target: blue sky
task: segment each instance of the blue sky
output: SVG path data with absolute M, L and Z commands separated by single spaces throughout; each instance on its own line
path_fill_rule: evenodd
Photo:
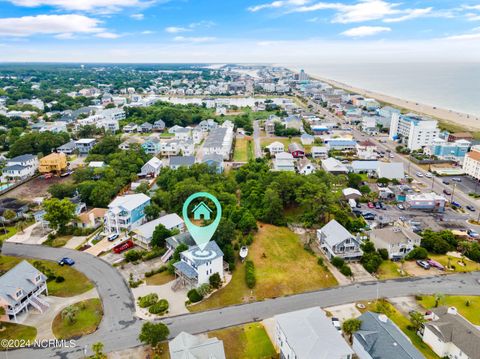
M 0 61 L 85 61 L 130 62 L 263 62 L 286 63 L 349 61 L 448 61 L 480 61 L 480 0 L 453 1 L 449 0 L 392 1 L 388 0 L 338 0 L 334 1 L 298 0 L 255 1 L 227 0 L 0 0 Z

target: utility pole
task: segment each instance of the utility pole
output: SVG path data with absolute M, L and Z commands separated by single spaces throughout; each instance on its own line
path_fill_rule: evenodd
M 453 187 L 451 198 L 451 202 L 450 200 L 451 204 L 453 201 L 453 197 L 455 192 L 456 186 L 456 182 L 455 184 L 454 182 Z

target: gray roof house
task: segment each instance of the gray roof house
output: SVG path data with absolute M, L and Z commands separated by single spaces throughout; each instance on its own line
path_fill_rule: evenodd
M 0 320 L 9 320 L 13 319 L 16 323 L 18 314 L 29 311 L 29 306 L 33 307 L 42 313 L 50 306 L 39 297 L 43 293 L 48 294 L 46 282 L 46 276 L 25 260 L 24 260 L 0 277 L 0 307 L 5 307 L 5 314 L 3 318 L 0 314 Z
M 205 336 L 195 336 L 185 332 L 182 332 L 169 342 L 170 359 L 226 359 L 223 343 L 222 341 L 215 338 L 209 338 Z
M 147 133 L 152 131 L 153 129 L 153 125 L 148 122 L 145 122 L 139 126 L 140 131 L 144 133 Z
M 422 359 L 424 357 L 412 344 L 406 336 L 388 317 L 383 314 L 368 312 L 364 312 L 358 319 L 362 322 L 360 330 L 353 334 L 353 348 L 359 359 L 372 359 L 377 358 L 400 359 Z
M 184 230 L 184 222 L 181 217 L 175 213 L 171 213 L 151 221 L 145 223 L 133 230 L 135 239 L 149 246 L 155 229 L 159 225 L 163 225 L 166 229 L 171 230 L 177 230 L 181 232 Z
M 313 359 L 351 359 L 354 353 L 334 326 L 323 310 L 317 307 L 301 310 L 278 315 L 274 316 L 275 324 L 275 345 L 280 352 L 280 358 Z
M 377 228 L 373 229 L 370 233 L 370 239 L 375 245 L 377 249 L 383 248 L 387 249 L 390 259 L 400 259 L 404 257 L 416 246 L 420 246 L 421 242 L 421 237 L 410 229 L 393 226 L 395 227 Z
M 172 169 L 178 169 L 178 168 L 183 166 L 188 167 L 192 166 L 195 162 L 195 157 L 193 156 L 171 156 L 169 160 L 169 167 Z
M 57 151 L 66 154 L 72 154 L 76 149 L 76 141 L 74 140 L 72 140 L 57 148 Z
M 156 131 L 163 131 L 165 129 L 165 125 L 166 126 L 164 121 L 160 119 L 160 120 L 155 121 L 153 125 L 153 130 Z
M 386 162 L 379 161 L 378 165 L 377 174 L 378 178 L 387 178 L 393 180 L 391 179 L 401 180 L 405 178 L 404 167 L 403 163 L 399 162 L 386 163 Z
M 339 223 L 334 219 L 333 219 L 320 229 L 317 230 L 317 237 L 319 244 L 319 246 L 329 259 L 336 257 L 340 257 L 344 259 L 356 259 L 362 256 L 362 251 L 360 248 L 360 241 Z
M 329 158 L 322 160 L 321 163 L 322 168 L 327 172 L 334 174 L 345 174 L 349 172 L 348 168 L 337 159 L 332 157 L 329 157 Z
M 458 313 L 456 307 L 441 307 L 433 310 L 433 320 L 424 324 L 422 336 L 423 341 L 440 357 L 457 358 L 480 359 L 480 330 Z

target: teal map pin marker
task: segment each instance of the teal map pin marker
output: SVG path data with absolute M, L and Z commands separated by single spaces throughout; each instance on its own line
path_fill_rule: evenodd
M 214 234 L 221 220 L 222 210 L 219 201 L 212 194 L 205 192 L 197 192 L 188 197 L 183 206 L 182 212 L 184 221 L 190 234 L 201 251 L 203 251 Z M 197 198 L 206 198 L 212 201 L 216 207 L 216 217 L 212 223 L 206 226 L 201 227 L 194 224 L 190 221 L 188 208 L 191 202 Z M 213 212 L 214 211 L 203 202 L 199 202 L 191 211 L 192 212 L 195 220 L 201 220 L 199 219 L 210 220 Z

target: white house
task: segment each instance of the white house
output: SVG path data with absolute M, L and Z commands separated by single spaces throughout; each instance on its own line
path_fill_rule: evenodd
M 311 148 L 311 152 L 312 158 L 317 159 L 317 158 L 322 159 L 327 159 L 328 157 L 328 148 L 325 146 L 314 146 Z
M 311 161 L 304 157 L 297 161 L 297 169 L 298 173 L 304 175 L 308 175 L 314 172 L 315 172 L 316 168 L 314 164 L 311 163 Z
M 273 169 L 276 171 L 295 171 L 295 164 L 294 160 L 293 155 L 287 152 L 280 152 L 275 155 L 275 158 L 273 164 Z
M 150 197 L 142 193 L 133 194 L 116 197 L 108 206 L 108 210 L 105 215 L 105 228 L 108 233 L 118 233 L 122 230 L 130 231 L 141 225 L 145 220 L 144 208 L 150 204 Z
M 471 176 L 472 177 L 477 180 L 479 180 L 480 178 L 480 146 L 474 146 L 470 149 L 472 150 L 466 154 L 464 160 L 463 165 L 463 169 L 467 175 Z
M 18 264 L 0 277 L 0 307 L 5 308 L 5 314 L 0 316 L 0 320 L 7 321 L 12 320 L 16 322 L 19 314 L 29 311 L 29 306 L 33 307 L 42 313 L 49 307 L 49 304 L 40 297 L 44 293 L 48 295 L 48 291 L 46 281 L 47 277 L 24 259 Z
M 156 157 L 152 157 L 149 161 L 144 164 L 141 169 L 141 175 L 144 176 L 150 175 L 154 177 L 158 176 L 162 167 L 162 161 Z
M 359 240 L 355 237 L 339 223 L 334 219 L 333 219 L 320 229 L 317 230 L 317 237 L 319 244 L 319 246 L 329 259 L 336 257 L 340 257 L 344 259 L 353 259 L 360 258 L 363 254 L 361 249 Z
M 323 169 L 327 172 L 334 174 L 345 174 L 349 172 L 348 168 L 338 160 L 336 158 L 330 157 L 328 159 L 322 160 L 321 165 Z
M 421 237 L 410 229 L 393 226 L 395 227 L 377 228 L 373 229 L 370 233 L 370 240 L 374 243 L 376 248 L 378 249 L 382 248 L 387 249 L 390 259 L 397 260 L 403 258 L 415 247 L 421 245 Z
M 266 147 L 269 151 L 271 155 L 275 155 L 278 153 L 284 152 L 285 151 L 285 147 L 283 143 L 276 141 L 267 146 Z
M 29 154 L 25 154 L 13 158 L 7 161 L 6 166 L 2 170 L 2 181 L 18 181 L 26 179 L 33 176 L 38 168 L 39 162 L 37 156 Z
M 380 161 L 378 162 L 377 173 L 377 177 L 380 178 L 386 178 L 392 180 L 401 180 L 405 178 L 404 168 L 404 164 L 400 162 L 392 162 L 388 163 L 386 162 Z
M 219 127 L 210 131 L 203 145 L 204 154 L 217 154 L 222 155 L 225 160 L 229 159 L 232 147 L 233 137 L 233 128 L 229 127 Z
M 423 118 L 414 114 L 401 115 L 397 113 L 393 113 L 392 118 L 389 136 L 393 140 L 401 139 L 404 144 L 411 150 L 417 150 L 433 144 L 435 139 L 439 137 L 440 131 L 438 127 L 438 121 L 426 118 Z
M 354 353 L 338 331 L 332 324 L 331 319 L 327 317 L 324 311 L 318 307 L 314 307 L 307 309 L 301 310 L 278 315 L 274 316 L 275 326 L 275 345 L 280 354 L 280 358 L 303 359 L 351 359 Z
M 211 338 L 203 336 L 195 336 L 185 332 L 182 332 L 169 342 L 169 347 L 170 359 L 224 359 L 226 358 L 224 349 L 223 342 L 215 337 Z
M 441 307 L 433 310 L 432 314 L 433 320 L 425 323 L 423 328 L 422 339 L 440 358 L 451 358 L 480 359 L 480 330 L 461 315 L 460 315 L 455 307 L 445 308 L 447 307 Z
M 171 230 L 178 230 L 179 232 L 183 232 L 185 228 L 184 222 L 181 217 L 175 213 L 171 213 L 161 217 L 143 224 L 139 226 L 132 231 L 135 233 L 134 238 L 139 241 L 149 246 L 152 239 L 153 233 L 155 229 L 159 225 L 163 225 L 166 229 Z
M 75 142 L 76 144 L 76 148 L 80 154 L 88 154 L 92 148 L 93 148 L 96 143 L 96 139 L 90 138 L 86 138 L 84 139 L 80 139 Z
M 184 286 L 194 288 L 206 283 L 209 283 L 209 277 L 213 274 L 218 272 L 223 281 L 225 267 L 223 260 L 223 253 L 215 241 L 209 241 L 203 251 L 197 246 L 192 247 L 180 254 L 181 261 L 174 263 L 175 273 L 177 277 L 177 282 Z
M 359 159 L 368 160 L 373 159 L 377 159 L 377 146 L 372 142 L 368 140 L 364 140 L 366 141 L 361 141 L 356 144 L 357 156 L 358 154 Z

